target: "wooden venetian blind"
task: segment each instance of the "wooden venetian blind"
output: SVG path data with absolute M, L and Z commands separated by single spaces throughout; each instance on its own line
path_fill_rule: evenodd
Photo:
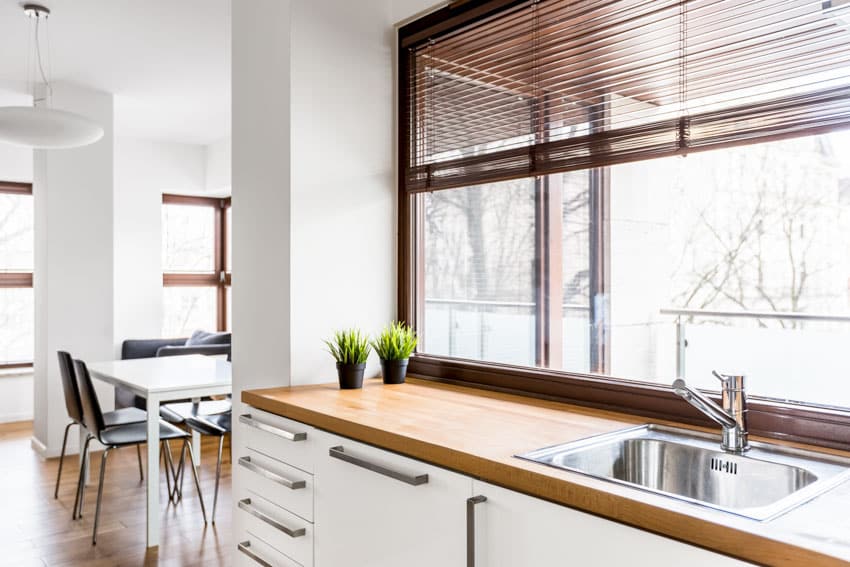
M 402 64 L 406 85 L 402 98 L 403 157 L 406 189 L 410 192 L 434 190 L 634 161 L 828 131 L 850 125 L 850 0 L 542 0 L 506 3 L 494 13 L 467 9 L 470 22 L 444 11 L 454 24 L 437 21 L 431 29 L 401 30 Z

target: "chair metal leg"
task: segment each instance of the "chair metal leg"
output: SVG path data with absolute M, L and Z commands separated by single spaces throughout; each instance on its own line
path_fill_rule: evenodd
M 58 499 L 58 493 L 63 466 L 66 448 L 68 433 L 71 426 L 77 423 L 73 421 L 68 423 L 64 431 L 63 442 L 60 455 L 60 459 L 55 489 L 54 494 L 54 499 Z
M 74 510 L 72 514 L 72 519 L 75 520 L 82 517 L 83 504 L 89 457 L 88 449 L 93 436 L 87 435 L 83 450 L 80 468 L 79 477 L 76 496 Z
M 140 483 L 144 483 L 144 474 L 142 460 L 142 456 L 140 447 L 139 443 L 137 446 L 136 444 L 138 462 L 140 477 Z
M 211 521 L 215 525 L 215 518 L 219 488 L 222 460 L 223 446 L 225 437 L 223 434 L 220 438 L 218 450 L 218 457 L 216 469 L 214 500 Z
M 165 473 L 168 493 L 170 502 L 176 503 L 176 473 L 173 462 L 173 456 L 171 452 L 170 445 L 167 441 L 163 441 L 161 448 L 163 455 L 163 459 L 165 462 Z M 172 491 L 172 480 L 174 484 L 174 488 Z
M 175 502 L 176 502 L 182 499 L 182 493 L 183 481 L 185 473 L 185 456 L 186 452 L 185 449 L 181 449 L 180 458 L 174 477 L 175 481 Z
M 165 471 L 165 475 L 167 486 L 167 490 L 169 498 L 169 501 L 172 501 L 172 497 L 171 480 L 169 472 L 169 468 L 167 456 L 167 453 L 165 449 L 165 442 L 161 441 L 159 445 L 160 456 L 159 461 Z
M 203 498 L 200 485 L 197 468 L 195 465 L 194 454 L 192 448 L 191 438 L 184 440 L 184 448 L 189 450 L 189 460 L 188 465 L 191 467 L 196 488 L 200 503 L 205 524 L 209 523 L 208 522 Z
M 111 447 L 107 447 L 104 451 L 102 456 L 97 499 L 96 504 L 96 509 L 93 528 L 92 545 L 96 545 L 97 530 L 99 521 L 99 516 L 101 508 L 102 497 L 104 482 L 107 459 Z

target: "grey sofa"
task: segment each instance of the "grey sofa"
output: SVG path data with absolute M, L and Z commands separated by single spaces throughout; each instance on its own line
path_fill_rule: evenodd
M 122 344 L 121 359 L 130 359 L 185 355 L 192 354 L 215 355 L 226 355 L 229 361 L 231 356 L 231 347 L 230 343 L 214 344 L 185 345 L 189 338 L 176 338 L 174 339 L 133 339 L 125 340 Z M 115 387 L 115 408 L 136 407 L 140 409 L 146 409 L 145 399 L 140 397 L 125 389 Z M 231 335 L 227 334 L 228 342 Z

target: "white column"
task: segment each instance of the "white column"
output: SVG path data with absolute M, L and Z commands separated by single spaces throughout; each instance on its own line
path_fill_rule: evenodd
M 289 384 L 290 364 L 290 182 L 290 1 L 272 0 L 256 0 L 249 9 L 234 3 L 232 15 L 232 127 L 233 317 L 233 359 L 234 401 L 243 389 Z
M 94 144 L 82 148 L 34 152 L 35 262 L 34 284 L 36 329 L 34 367 L 34 445 L 47 456 L 58 455 L 67 418 L 56 355 L 57 350 L 67 350 L 75 357 L 90 361 L 111 359 L 113 354 L 113 98 L 111 94 L 64 84 L 55 84 L 53 94 L 53 107 L 80 113 L 100 123 L 105 129 L 105 136 Z M 105 411 L 112 407 L 111 388 L 101 386 L 98 391 Z M 69 442 L 69 451 L 77 451 L 73 437 Z

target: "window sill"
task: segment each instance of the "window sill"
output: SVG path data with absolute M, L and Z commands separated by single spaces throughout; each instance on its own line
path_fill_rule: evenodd
M 422 378 L 606 410 L 640 416 L 649 420 L 656 419 L 715 428 L 715 423 L 674 394 L 670 387 L 645 383 L 625 381 L 542 369 L 534 369 L 423 355 L 416 355 L 411 358 L 408 373 Z M 751 435 L 802 443 L 835 449 L 850 451 L 850 412 L 757 399 L 751 399 L 749 405 L 749 431 Z

